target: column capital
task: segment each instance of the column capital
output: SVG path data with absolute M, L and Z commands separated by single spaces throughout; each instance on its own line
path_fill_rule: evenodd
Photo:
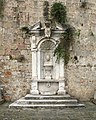
M 38 51 L 37 48 L 33 48 L 32 47 L 31 52 L 37 52 Z

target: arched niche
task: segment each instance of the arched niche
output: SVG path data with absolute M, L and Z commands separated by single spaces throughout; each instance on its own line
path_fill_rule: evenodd
M 38 45 L 38 62 L 41 62 L 37 65 L 39 66 L 38 73 L 39 79 L 46 79 L 44 80 L 49 79 L 53 79 L 54 77 L 54 73 L 53 75 L 54 71 L 54 66 L 55 62 L 54 51 L 56 47 L 56 42 L 52 39 L 48 39 L 44 38 L 46 39 L 41 40 Z
M 47 49 L 49 48 L 50 49 L 55 49 L 57 46 L 59 42 L 59 41 L 54 40 L 56 39 L 50 38 L 43 38 L 36 44 L 38 45 L 36 45 L 38 49 L 44 49 L 42 48 Z
M 31 94 L 38 94 L 47 95 L 60 94 L 64 94 L 66 93 L 65 89 L 64 74 L 64 63 L 61 59 L 60 62 L 61 63 L 56 63 L 56 59 L 54 55 L 54 51 L 56 47 L 57 47 L 59 42 L 58 42 L 52 38 L 49 38 L 51 39 L 44 37 L 46 38 L 44 38 L 40 40 L 39 39 L 36 45 L 32 50 L 32 77 L 31 90 Z

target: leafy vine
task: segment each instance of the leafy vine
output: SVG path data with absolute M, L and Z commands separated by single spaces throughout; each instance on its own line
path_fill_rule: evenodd
M 60 42 L 57 48 L 55 49 L 54 54 L 56 57 L 57 55 L 57 61 L 61 60 L 59 59 L 64 59 L 65 66 L 66 65 L 67 65 L 69 61 L 70 57 L 70 47 L 73 43 L 74 39 L 74 31 L 75 29 L 69 25 L 65 23 L 67 22 L 67 20 L 66 7 L 60 2 L 57 3 L 57 2 L 53 4 L 51 8 L 51 15 L 52 19 L 60 24 L 65 28 L 66 26 L 66 29 L 62 35 L 60 41 Z
M 48 1 L 44 1 L 43 8 L 44 6 L 43 11 L 43 15 L 45 20 L 48 20 L 49 18 L 49 2 Z
M 61 2 L 57 3 L 57 2 L 53 4 L 51 8 L 51 15 L 52 19 L 61 24 L 62 25 L 64 25 L 66 21 L 66 8 Z
M 4 10 L 5 0 L 0 0 L 0 18 L 3 18 L 4 15 L 3 14 Z

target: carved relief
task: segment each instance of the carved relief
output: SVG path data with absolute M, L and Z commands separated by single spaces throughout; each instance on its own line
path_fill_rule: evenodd
M 45 24 L 45 37 L 51 37 L 51 22 L 50 21 L 46 21 Z
M 52 79 L 53 65 L 53 55 L 52 51 L 48 50 L 44 53 L 44 67 L 45 79 Z

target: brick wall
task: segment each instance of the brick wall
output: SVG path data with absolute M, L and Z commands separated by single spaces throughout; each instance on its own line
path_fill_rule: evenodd
M 25 94 L 29 92 L 30 88 L 31 76 L 31 51 L 30 42 L 29 38 L 24 38 L 22 34 L 21 27 L 26 26 L 32 25 L 37 22 L 40 21 L 44 22 L 43 17 L 43 4 L 44 0 L 6 0 L 4 12 L 4 17 L 0 22 L 0 81 L 2 81 L 3 82 L 5 86 L 5 90 L 6 94 L 12 96 L 9 98 L 13 100 L 25 95 Z M 96 88 L 96 35 L 96 1 L 94 0 L 88 0 L 85 8 L 80 7 L 81 5 L 80 0 L 57 0 L 63 2 L 65 6 L 66 4 L 67 9 L 68 21 L 71 25 L 75 27 L 77 32 L 80 32 L 79 36 L 77 36 L 72 50 L 71 53 L 71 58 L 67 68 L 65 70 L 65 75 L 67 88 L 66 88 L 69 93 L 70 94 L 74 96 L 83 100 L 88 100 L 93 97 L 94 91 Z M 51 6 L 55 0 L 48 0 Z

